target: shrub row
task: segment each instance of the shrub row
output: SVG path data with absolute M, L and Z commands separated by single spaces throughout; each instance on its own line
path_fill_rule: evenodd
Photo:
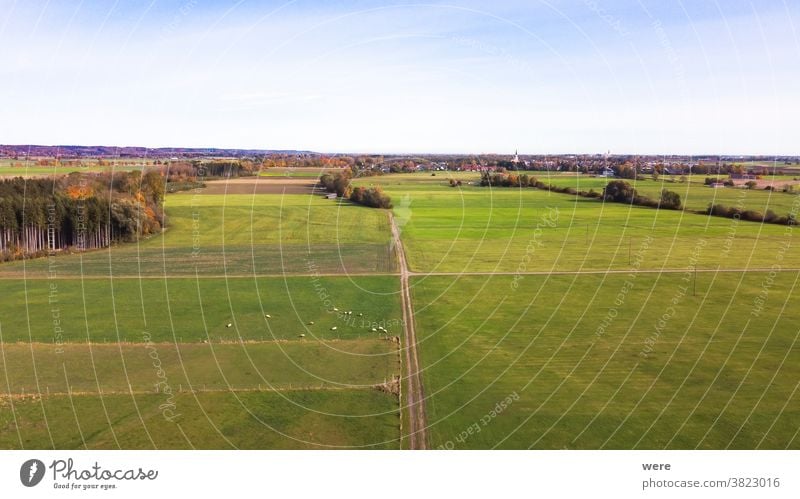
M 749 221 L 782 225 L 794 225 L 797 223 L 795 217 L 791 215 L 780 216 L 771 210 L 768 210 L 764 213 L 754 210 L 746 210 L 736 207 L 729 207 L 719 204 L 710 203 L 706 211 L 699 213 L 720 217 L 744 220 Z
M 173 193 L 192 190 L 198 189 L 207 187 L 204 182 L 198 181 L 184 180 L 186 181 L 171 181 L 166 183 L 166 193 Z
M 704 185 L 708 186 L 717 183 L 723 183 L 724 186 L 728 187 L 732 187 L 736 184 L 731 179 L 727 178 L 728 179 L 708 177 L 704 181 Z
M 633 186 L 627 182 L 620 180 L 615 180 L 608 183 L 601 194 L 591 189 L 587 191 L 581 191 L 569 186 L 563 187 L 543 183 L 535 177 L 524 174 L 520 175 L 499 173 L 482 172 L 480 185 L 485 186 L 514 187 L 531 187 L 548 191 L 581 196 L 591 198 L 602 198 L 607 201 L 638 205 L 659 208 L 678 210 L 682 209 L 680 195 L 667 189 L 662 190 L 660 199 L 656 200 L 648 197 L 639 195 Z
M 682 206 L 680 194 L 662 188 L 660 199 L 656 200 L 645 196 L 639 195 L 635 188 L 627 182 L 619 180 L 615 180 L 608 183 L 604 189 L 602 196 L 604 200 L 614 202 L 644 206 L 660 209 L 667 209 L 680 210 Z
M 360 187 L 352 188 L 350 181 L 350 170 L 346 170 L 330 174 L 325 174 L 320 179 L 320 183 L 328 192 L 335 193 L 340 197 L 348 199 L 352 202 L 368 207 L 389 209 L 392 208 L 391 198 L 383 192 L 380 187 Z
M 355 187 L 352 191 L 349 197 L 349 201 L 369 207 L 388 209 L 392 208 L 391 198 L 383 192 L 380 187 L 371 187 L 367 188 L 363 187 Z

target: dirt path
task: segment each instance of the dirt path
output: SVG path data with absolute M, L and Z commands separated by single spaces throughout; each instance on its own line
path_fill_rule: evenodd
M 417 345 L 414 316 L 409 287 L 409 273 L 400 234 L 392 213 L 389 213 L 392 235 L 399 263 L 401 286 L 401 297 L 404 327 L 404 345 L 405 369 L 407 377 L 405 396 L 405 407 L 408 411 L 410 426 L 407 433 L 410 450 L 422 450 L 427 449 L 427 422 L 425 408 L 425 401 Z

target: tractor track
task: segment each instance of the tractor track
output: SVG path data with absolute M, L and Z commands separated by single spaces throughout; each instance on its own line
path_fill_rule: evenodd
M 405 408 L 409 416 L 409 428 L 407 434 L 409 448 L 413 450 L 424 450 L 428 448 L 427 423 L 424 391 L 422 381 L 415 329 L 414 315 L 409 287 L 409 273 L 400 234 L 392 213 L 388 212 L 392 234 L 400 271 L 402 312 L 404 324 L 404 350 L 406 378 Z

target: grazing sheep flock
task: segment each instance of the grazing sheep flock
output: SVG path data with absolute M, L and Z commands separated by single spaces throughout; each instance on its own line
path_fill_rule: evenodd
M 378 326 L 373 323 L 366 326 L 368 327 L 370 332 L 377 332 L 387 334 L 390 332 L 382 326 Z M 340 312 L 342 316 L 352 316 L 354 312 L 350 309 L 349 311 Z M 328 312 L 333 313 L 339 313 L 338 307 L 334 307 Z M 273 318 L 271 314 L 264 314 L 264 319 L 271 319 Z M 329 331 L 338 331 L 338 326 L 331 326 Z M 315 321 L 308 321 L 305 325 L 310 326 L 315 325 Z M 225 327 L 228 328 L 232 328 L 234 323 L 228 322 Z M 305 338 L 305 333 L 299 333 L 298 338 Z M 358 312 L 356 317 L 364 317 L 364 313 Z M 356 323 L 348 323 L 348 325 L 354 326 Z M 362 328 L 364 325 L 363 320 L 362 322 Z

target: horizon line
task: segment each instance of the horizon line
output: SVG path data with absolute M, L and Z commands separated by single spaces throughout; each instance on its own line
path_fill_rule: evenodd
M 384 155 L 411 156 L 415 155 L 428 156 L 482 156 L 486 155 L 501 156 L 514 156 L 516 153 L 480 152 L 435 152 L 407 151 L 403 152 L 391 151 L 378 152 L 374 151 L 319 151 L 311 149 L 277 148 L 236 147 L 214 146 L 143 146 L 139 145 L 65 144 L 46 144 L 24 143 L 22 144 L 0 144 L 0 148 L 95 148 L 118 149 L 140 149 L 158 151 L 172 150 L 195 151 L 247 151 L 259 153 L 283 153 L 288 152 L 321 155 Z M 568 156 L 607 155 L 612 156 L 676 157 L 739 157 L 743 158 L 762 157 L 769 157 L 774 159 L 800 158 L 800 154 L 780 154 L 758 153 L 744 154 L 710 153 L 697 154 L 685 153 L 642 153 L 620 152 L 616 153 L 606 152 L 568 152 L 526 153 L 522 152 L 519 156 Z

